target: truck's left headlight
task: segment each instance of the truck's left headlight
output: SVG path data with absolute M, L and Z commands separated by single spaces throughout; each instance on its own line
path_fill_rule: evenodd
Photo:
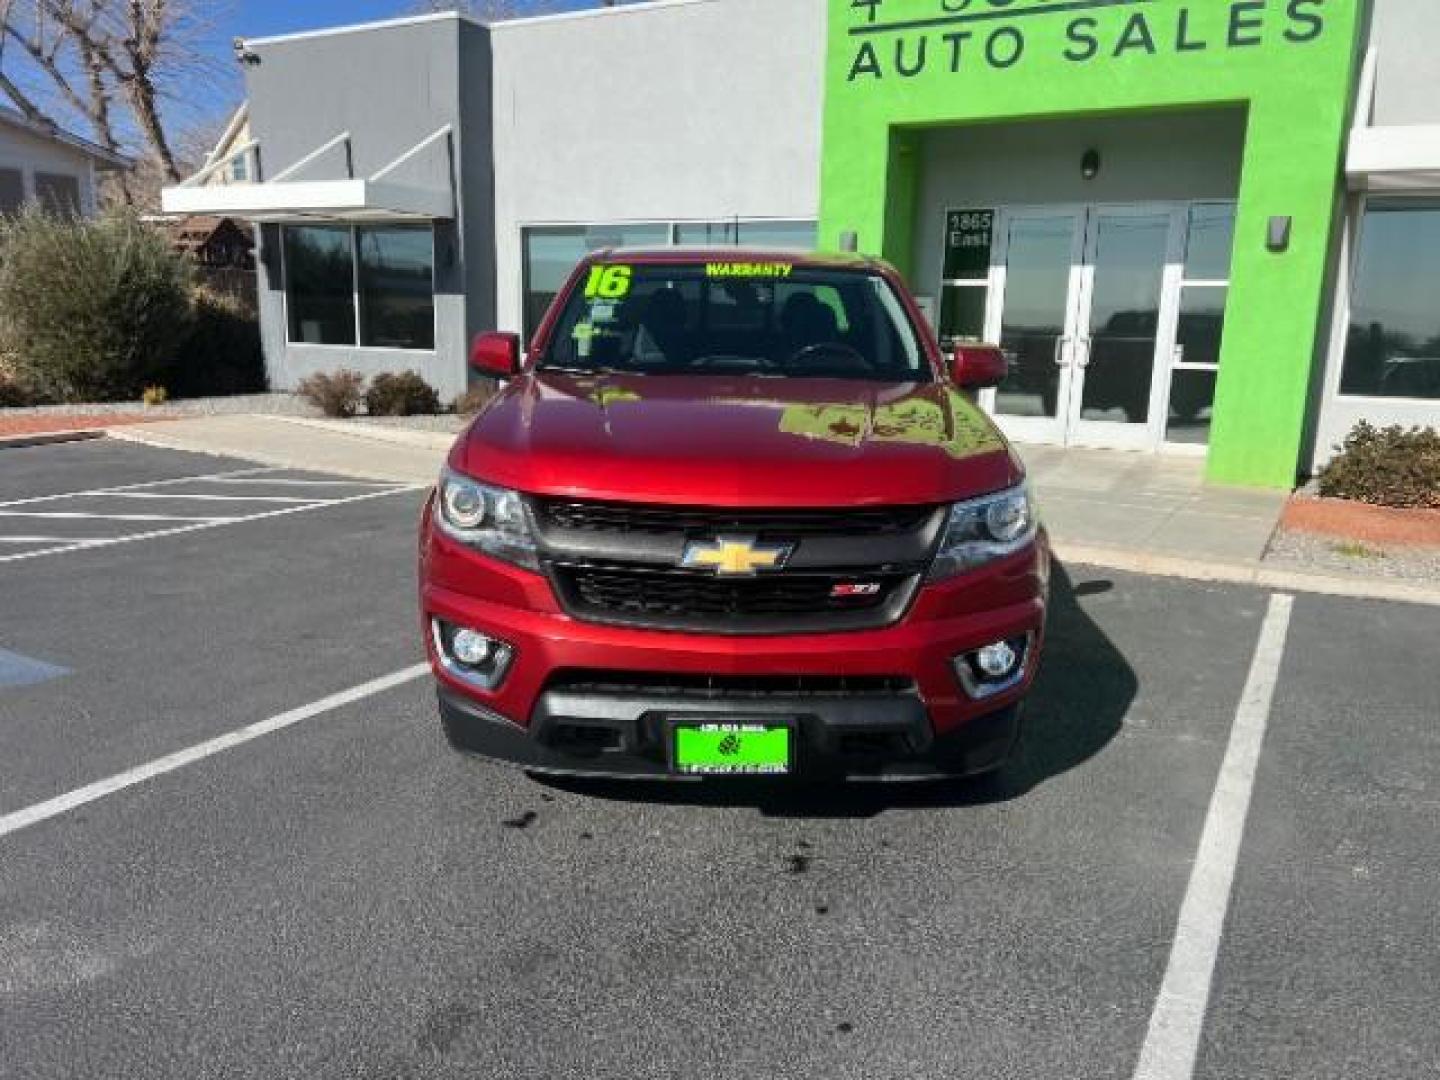
M 953 505 L 950 510 L 944 534 L 929 575 L 929 581 L 943 580 L 1017 553 L 1034 541 L 1038 528 L 1038 522 L 1028 485 L 1022 484 L 1004 491 Z
M 517 492 L 481 483 L 445 467 L 438 483 L 436 521 L 444 533 L 459 542 L 499 559 L 530 569 L 538 569 L 539 563 L 536 545 L 522 498 Z

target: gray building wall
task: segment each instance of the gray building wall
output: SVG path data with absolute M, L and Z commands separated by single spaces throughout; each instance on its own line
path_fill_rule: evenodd
M 1156 113 L 944 128 L 925 133 L 919 144 L 921 182 L 916 207 L 915 289 L 922 294 L 936 295 L 942 271 L 945 213 L 954 209 L 1070 203 L 1100 203 L 1237 198 L 1246 121 L 1242 108 L 1180 113 Z M 1102 154 L 1102 172 L 1092 180 L 1084 180 L 1079 169 L 1082 156 L 1092 147 Z
M 811 219 L 817 218 L 827 0 L 680 0 L 666 4 L 527 20 L 493 27 L 494 71 L 495 209 L 499 326 L 518 331 L 522 323 L 521 228 L 526 224 L 609 223 L 628 221 L 718 220 L 736 217 Z
M 1371 0 L 1370 46 L 1378 51 L 1380 64 L 1375 91 L 1373 123 L 1380 126 L 1440 124 L 1440 96 L 1436 86 L 1437 58 L 1440 48 L 1440 5 L 1434 0 Z
M 286 390 L 311 373 L 345 367 L 364 373 L 416 369 L 446 397 L 462 392 L 466 384 L 465 356 L 468 327 L 483 322 L 488 312 L 482 300 L 471 312 L 466 295 L 484 295 L 483 281 L 466 280 L 471 264 L 467 241 L 484 243 L 484 232 L 467 231 L 466 222 L 489 220 L 489 141 L 483 129 L 466 128 L 461 84 L 488 83 L 484 50 L 475 46 L 473 35 L 485 32 L 450 16 L 390 25 L 248 42 L 261 62 L 246 69 L 253 135 L 260 140 L 264 178 L 270 179 L 344 131 L 351 132 L 355 176 L 369 177 L 447 123 L 455 130 L 454 164 L 441 141 L 388 178 L 417 186 L 449 188 L 452 174 L 462 197 L 456 221 L 435 222 L 436 344 L 434 352 L 288 343 L 279 229 L 269 224 L 261 230 L 259 289 L 264 344 L 272 385 Z M 338 147 L 286 179 L 297 181 L 344 179 L 346 175 L 345 151 Z M 474 164 L 479 177 L 472 186 L 466 167 Z M 488 264 L 488 250 L 474 260 L 479 268 Z M 462 62 L 462 32 L 467 35 Z

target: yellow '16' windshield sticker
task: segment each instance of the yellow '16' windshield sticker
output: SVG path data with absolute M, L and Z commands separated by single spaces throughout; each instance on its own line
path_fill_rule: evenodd
M 722 278 L 734 278 L 776 280 L 790 277 L 794 269 L 793 264 L 773 262 L 735 262 L 731 263 L 712 263 L 706 265 L 706 276 L 713 279 Z
M 620 300 L 628 296 L 631 290 L 633 271 L 629 265 L 597 265 L 591 268 L 586 284 L 584 294 L 587 299 Z

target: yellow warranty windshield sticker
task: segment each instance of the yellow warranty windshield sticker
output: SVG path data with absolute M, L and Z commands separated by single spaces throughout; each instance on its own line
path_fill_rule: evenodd
M 631 290 L 633 268 L 627 265 L 596 265 L 591 268 L 587 281 L 584 294 L 586 299 L 619 300 L 628 296 Z
M 709 263 L 705 267 L 706 276 L 713 279 L 730 278 L 748 279 L 779 280 L 790 277 L 794 270 L 794 264 L 775 262 L 734 262 L 730 263 Z

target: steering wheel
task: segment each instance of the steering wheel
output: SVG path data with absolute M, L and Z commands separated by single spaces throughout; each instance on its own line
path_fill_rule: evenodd
M 860 351 L 849 345 L 841 342 L 817 342 L 802 347 L 789 357 L 786 366 L 800 366 L 813 361 L 814 357 L 831 354 L 840 361 L 836 366 L 842 369 L 858 370 L 868 374 L 875 370 L 874 366 Z

